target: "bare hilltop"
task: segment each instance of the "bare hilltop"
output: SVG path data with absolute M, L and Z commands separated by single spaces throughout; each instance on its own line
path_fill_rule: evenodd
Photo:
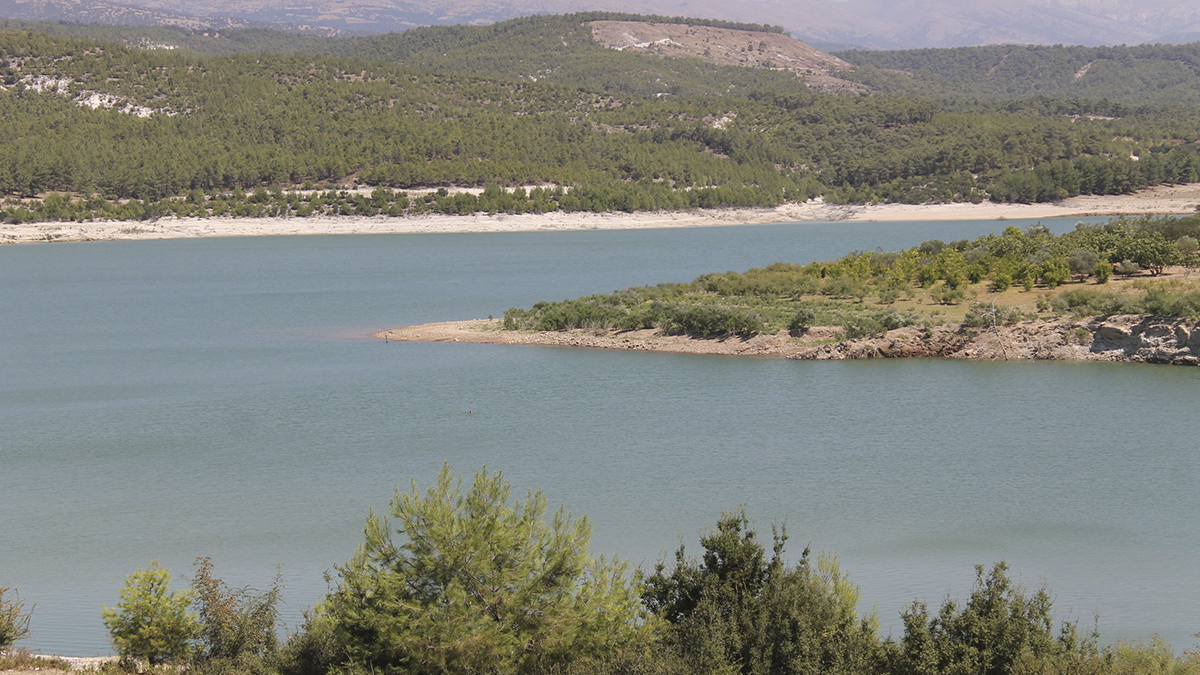
M 595 41 L 609 48 L 641 52 L 674 58 L 697 58 L 720 65 L 762 68 L 787 71 L 796 74 L 812 88 L 828 92 L 853 92 L 866 90 L 864 86 L 838 77 L 838 73 L 853 68 L 846 61 L 821 51 L 784 33 L 758 32 L 711 26 L 627 21 L 595 21 L 590 23 Z

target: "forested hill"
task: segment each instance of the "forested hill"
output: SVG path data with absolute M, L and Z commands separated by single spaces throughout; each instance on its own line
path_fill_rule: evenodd
M 1010 45 L 895 51 L 853 51 L 837 52 L 838 57 L 862 67 L 856 78 L 878 90 L 901 94 L 924 96 L 949 94 L 1006 97 L 1044 96 L 1102 98 L 1129 103 L 1200 103 L 1200 42 L 1182 45 L 1150 45 L 1106 47 Z
M 1162 183 L 1200 181 L 1200 107 L 1180 105 L 1127 105 L 1094 99 L 919 97 L 883 93 L 832 95 L 810 90 L 794 73 L 604 48 L 594 40 L 589 24 L 601 15 L 526 18 L 483 27 L 427 28 L 402 34 L 335 40 L 248 32 L 240 46 L 272 45 L 255 53 L 208 55 L 151 42 L 126 44 L 0 29 L 0 187 L 2 219 L 145 218 L 163 215 L 295 215 L 361 213 L 663 209 L 771 205 L 823 195 L 828 201 L 1037 201 L 1088 193 L 1113 194 Z M 447 190 L 413 199 L 395 189 L 488 187 L 479 197 Z M 735 28 L 772 32 L 769 26 Z

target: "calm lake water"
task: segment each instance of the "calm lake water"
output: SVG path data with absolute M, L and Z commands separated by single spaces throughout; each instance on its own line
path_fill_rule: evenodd
M 609 232 L 311 237 L 0 246 L 0 585 L 15 586 L 36 606 L 29 649 L 78 655 L 110 653 L 98 607 L 115 603 L 125 575 L 155 559 L 185 575 L 198 555 L 212 557 L 217 574 L 232 584 L 266 585 L 278 563 L 287 581 L 287 617 L 291 623 L 325 591 L 322 573 L 353 554 L 368 508 L 384 509 L 395 485 L 429 484 L 444 461 L 468 475 L 483 465 L 503 471 L 519 489 L 534 488 L 594 522 L 593 548 L 648 566 L 710 527 L 724 510 L 743 504 L 767 537 L 773 522 L 786 523 L 793 550 L 832 550 L 896 637 L 905 603 L 968 594 L 976 565 L 1006 560 L 1029 587 L 1045 581 L 1056 594 L 1058 614 L 1089 625 L 1097 612 L 1104 641 L 1160 633 L 1180 651 L 1200 628 L 1198 416 L 1199 369 L 1137 365 L 956 362 L 929 360 L 829 363 L 466 344 L 386 344 L 366 338 L 373 330 L 415 323 L 498 315 L 509 307 L 770 264 L 832 258 L 857 249 L 906 247 L 928 239 L 969 238 L 1022 221 L 941 223 L 828 223 Z M 1075 221 L 1046 223 L 1063 232 Z

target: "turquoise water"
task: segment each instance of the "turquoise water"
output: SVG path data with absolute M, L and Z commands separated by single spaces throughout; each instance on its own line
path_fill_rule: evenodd
M 321 573 L 351 556 L 368 509 L 385 507 L 395 485 L 431 481 L 444 461 L 468 474 L 483 465 L 504 471 L 519 489 L 542 487 L 551 501 L 594 520 L 593 548 L 648 566 L 714 523 L 722 511 L 743 503 L 762 531 L 785 521 L 794 549 L 832 550 L 895 635 L 904 603 L 967 594 L 977 565 L 1005 559 L 1030 587 L 1045 581 L 1056 592 L 1058 613 L 1090 623 L 1097 612 L 1105 641 L 1161 633 L 1178 649 L 1192 646 L 1197 629 L 1200 490 L 1195 397 L 1200 370 L 1152 366 L 1046 363 L 964 363 L 930 360 L 818 363 L 534 347 L 380 343 L 365 336 L 388 326 L 498 314 L 509 307 L 789 260 L 826 259 L 854 250 L 971 237 L 1021 222 L 804 224 L 612 232 L 316 237 L 0 246 L 0 580 L 36 604 L 30 649 L 84 655 L 109 652 L 98 606 L 114 603 L 125 575 L 155 558 L 181 575 L 197 556 L 212 556 L 218 574 L 231 583 L 265 585 L 281 563 L 291 623 L 325 591 Z

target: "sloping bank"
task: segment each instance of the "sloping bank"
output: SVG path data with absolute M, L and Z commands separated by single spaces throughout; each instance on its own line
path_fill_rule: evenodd
M 841 328 L 815 327 L 796 337 L 787 332 L 749 337 L 697 338 L 679 335 L 665 335 L 653 330 L 619 331 L 593 331 L 577 330 L 534 332 L 503 330 L 499 319 L 464 321 L 418 325 L 379 332 L 374 337 L 390 341 L 451 342 L 578 347 L 813 360 L 926 357 L 990 360 L 1068 360 L 1200 365 L 1200 320 L 1136 315 L 1123 315 L 1095 318 L 1027 321 L 992 329 L 949 325 L 929 328 L 905 327 L 876 336 L 846 340 Z

